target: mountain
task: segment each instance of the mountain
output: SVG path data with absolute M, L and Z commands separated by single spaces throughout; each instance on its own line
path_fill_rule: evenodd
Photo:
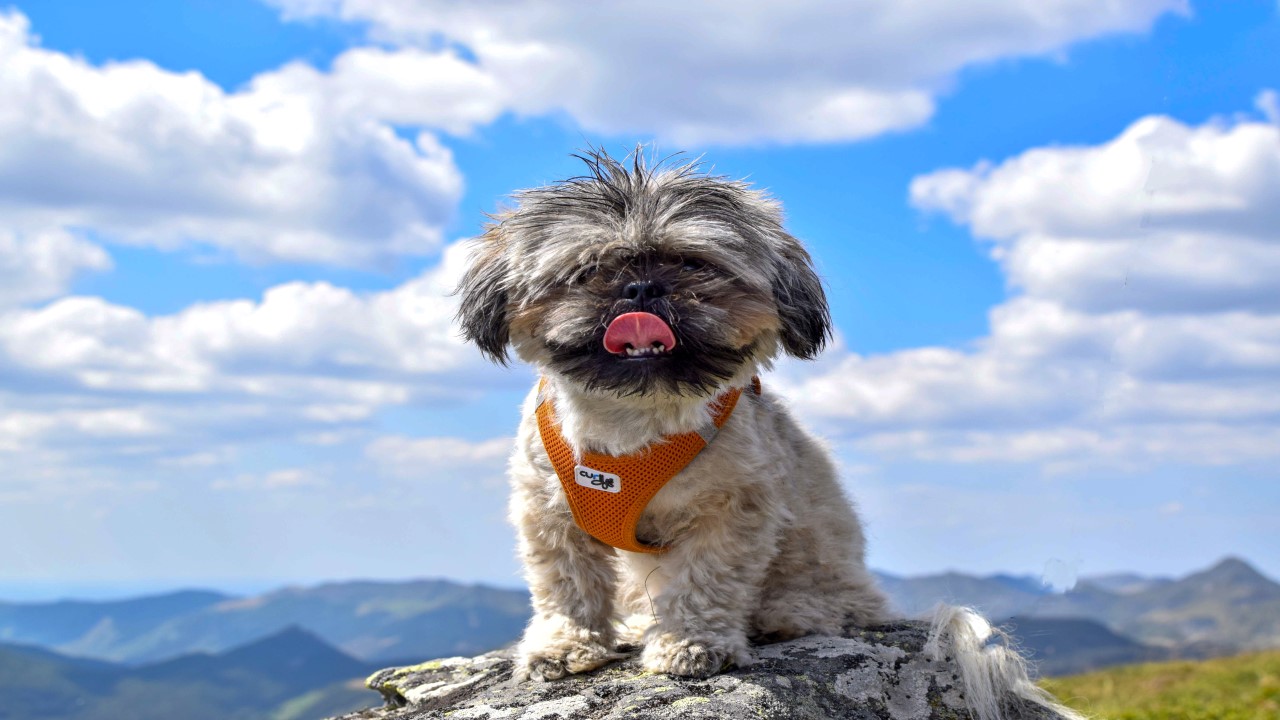
M 251 598 L 224 602 L 171 620 L 123 648 L 131 661 L 152 661 L 198 649 L 215 652 L 297 624 L 359 659 L 384 661 L 412 657 L 427 658 L 461 654 L 470 655 L 504 646 L 518 636 L 530 614 L 528 593 L 438 580 L 407 582 L 351 582 L 326 584 L 309 588 L 290 588 Z
M 57 649 L 69 654 L 112 659 L 111 648 L 122 642 L 152 632 L 170 620 L 202 610 L 228 600 L 230 596 L 210 591 L 188 590 L 127 600 L 96 602 L 67 600 L 54 602 L 25 604 L 0 602 L 0 642 L 37 645 Z
M 1029 658 L 1040 676 L 1057 676 L 1076 673 L 1107 666 L 1168 659 L 1172 655 L 1168 649 L 1151 647 L 1115 633 L 1099 622 L 1077 618 L 1052 618 L 1014 617 L 1005 623 L 1003 629 L 1015 638 L 1017 647 Z
M 200 667 L 208 658 L 274 635 L 312 637 L 357 660 L 381 666 L 453 655 L 474 655 L 517 640 L 530 612 L 527 592 L 435 580 L 405 582 L 347 582 L 288 588 L 244 599 L 197 591 L 106 603 L 0 604 L 0 631 L 9 639 L 100 659 L 150 665 L 151 678 L 159 680 L 166 661 L 187 655 L 170 668 Z M 1129 574 L 1086 578 L 1068 593 L 1055 593 L 1034 577 L 1009 575 L 977 577 L 955 572 L 912 578 L 880 575 L 881 583 L 897 608 L 906 615 L 925 615 L 938 602 L 975 606 L 998 624 L 1016 617 L 1020 642 L 1037 653 L 1044 671 L 1052 674 L 1109 663 L 1163 656 L 1205 657 L 1256 648 L 1280 647 L 1280 587 L 1242 560 L 1229 557 L 1209 569 L 1178 579 L 1153 579 Z M 299 677 L 319 677 L 307 666 L 299 670 Z M 268 658 L 270 646 L 253 650 Z
M 368 674 L 373 665 L 359 661 L 328 645 L 314 635 L 294 625 L 275 634 L 219 655 L 197 653 L 137 668 L 132 676 L 164 682 L 192 682 L 208 680 L 220 685 L 227 685 L 253 678 L 271 678 L 287 696 L 293 696 L 314 688 Z
M 1115 573 L 1088 577 L 1084 581 L 1091 585 L 1113 593 L 1124 595 L 1143 591 L 1171 583 L 1173 580 L 1166 578 L 1154 578 L 1132 573 Z
M 28 646 L 0 645 L 0 720 L 173 720 L 269 720 L 280 717 L 302 718 L 298 710 L 305 707 L 313 718 L 375 705 L 378 701 L 358 681 L 377 668 L 345 655 L 303 630 L 292 628 L 220 655 L 199 654 L 136 668 L 103 662 L 72 658 Z
M 105 603 L 0 604 L 0 640 L 36 644 L 69 654 L 133 664 L 152 663 L 195 652 L 218 653 L 298 625 L 358 659 L 377 661 L 475 654 L 503 646 L 518 637 L 530 613 L 528 592 L 433 580 L 405 582 L 343 582 L 304 588 L 295 587 L 247 598 L 235 598 L 214 593 L 181 593 Z
M 1226 558 L 1208 569 L 1179 579 L 1155 579 L 1132 575 L 1116 575 L 1085 579 L 1069 592 L 1055 593 L 1029 579 L 1007 576 L 976 577 L 954 572 L 913 578 L 882 577 L 882 585 L 897 607 L 909 615 L 925 615 L 936 602 L 974 606 L 999 623 L 1017 615 L 1024 618 L 1076 618 L 1094 620 L 1112 631 L 1144 644 L 1176 649 L 1196 655 L 1280 647 L 1280 586 L 1239 558 Z
M 1210 568 L 1177 580 L 1155 584 L 1143 590 L 1120 594 L 1085 582 L 1071 592 L 1047 598 L 1027 614 L 1043 617 L 1086 617 L 1098 620 L 1114 630 L 1146 643 L 1168 647 L 1194 646 L 1206 651 L 1217 648 L 1221 651 L 1261 649 L 1280 647 L 1280 585 L 1262 575 L 1246 562 L 1237 558 L 1227 558 Z
M 1021 576 L 999 575 L 978 577 L 955 572 L 941 574 L 904 578 L 877 572 L 881 587 L 890 598 L 895 609 L 909 617 L 927 617 L 938 603 L 973 606 L 993 618 L 1008 618 L 1033 606 L 1050 591 L 1035 578 Z

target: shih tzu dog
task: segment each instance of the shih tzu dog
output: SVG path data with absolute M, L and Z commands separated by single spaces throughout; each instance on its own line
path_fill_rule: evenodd
M 589 174 L 517 194 L 515 207 L 499 215 L 480 238 L 460 287 L 459 320 L 466 336 L 494 361 L 507 362 L 509 348 L 543 375 L 526 403 L 511 468 L 511 509 L 535 614 L 519 645 L 517 676 L 551 679 L 596 668 L 616 658 L 624 645 L 643 645 L 642 664 L 651 671 L 701 678 L 753 660 L 749 645 L 888 620 L 886 603 L 865 566 L 862 526 L 841 486 L 828 451 L 800 427 L 757 375 L 781 353 L 812 359 L 831 333 L 824 291 L 804 247 L 784 229 L 778 204 L 745 184 L 706 174 L 696 165 L 648 165 L 641 156 L 624 165 L 599 150 L 584 155 Z

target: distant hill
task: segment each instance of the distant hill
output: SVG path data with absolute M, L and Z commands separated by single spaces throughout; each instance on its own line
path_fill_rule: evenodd
M 111 647 L 151 632 L 172 619 L 194 613 L 228 600 L 230 596 L 210 591 L 188 590 L 132 599 L 98 602 L 69 600 L 46 603 L 0 603 L 0 642 L 37 645 L 62 650 L 66 653 L 108 659 L 112 658 Z
M 198 652 L 218 654 L 294 628 L 311 634 L 356 660 L 383 665 L 455 655 L 474 655 L 516 641 L 530 613 L 527 592 L 433 580 L 407 582 L 348 582 L 289 588 L 247 598 L 234 598 L 216 593 L 188 592 L 106 603 L 0 604 L 0 633 L 8 640 L 38 645 L 64 653 L 135 664 L 154 663 Z M 957 572 L 910 578 L 880 575 L 882 585 L 904 615 L 924 615 L 938 602 L 975 606 L 999 624 L 1017 617 L 1015 634 L 1035 655 L 1046 675 L 1168 656 L 1204 657 L 1280 645 L 1280 587 L 1240 559 L 1229 558 L 1208 569 L 1180 579 L 1147 578 L 1130 574 L 1087 578 L 1069 593 L 1057 594 L 1032 577 L 1005 575 L 978 577 Z
M 1026 614 L 1042 617 L 1085 617 L 1098 620 L 1114 630 L 1146 643 L 1168 647 L 1196 646 L 1208 651 L 1217 648 L 1223 651 L 1253 650 L 1280 647 L 1280 585 L 1263 576 L 1242 559 L 1228 558 L 1208 569 L 1177 580 L 1155 584 L 1138 591 L 1119 593 L 1086 583 L 1068 593 L 1045 598 Z
M 1130 594 L 1147 590 L 1174 582 L 1168 578 L 1154 578 L 1132 573 L 1115 573 L 1088 577 L 1085 582 L 1107 591 L 1123 595 Z
M 925 615 L 936 602 L 974 606 L 999 623 L 1018 615 L 1023 618 L 1076 618 L 1094 620 L 1114 632 L 1148 645 L 1179 649 L 1198 655 L 1280 647 L 1280 585 L 1265 577 L 1243 560 L 1228 557 L 1210 568 L 1179 579 L 1152 579 L 1134 575 L 1106 576 L 1099 579 L 1085 579 L 1069 592 L 1057 594 L 1027 578 L 1004 576 L 978 577 L 955 573 L 909 578 L 883 577 L 882 585 L 906 615 Z
M 301 707 L 316 713 L 305 717 L 315 718 L 376 705 L 378 700 L 358 682 L 377 666 L 362 663 L 330 647 L 310 633 L 292 628 L 223 654 L 186 656 L 163 663 L 134 668 L 104 662 L 71 658 L 28 646 L 0 645 L 0 720 L 174 720 L 274 720 L 278 718 L 304 718 L 295 711 Z
M 249 598 L 235 598 L 214 593 L 181 593 L 105 603 L 0 604 L 0 639 L 39 645 L 69 654 L 134 664 L 154 662 L 194 652 L 221 652 L 297 625 L 356 658 L 374 661 L 476 654 L 503 646 L 518 637 L 530 613 L 527 592 L 433 580 L 405 582 L 350 582 L 325 584 L 307 588 L 288 588 Z
M 1092 620 L 1076 618 L 1053 618 L 1013 617 L 1001 627 L 1016 639 L 1018 648 L 1030 659 L 1039 676 L 1057 676 L 1078 673 L 1107 666 L 1168 659 L 1173 656 L 1168 649 L 1148 646 L 1113 632 L 1104 625 Z
M 877 574 L 881 587 L 889 596 L 895 609 L 909 617 L 926 617 L 938 603 L 973 606 L 993 618 L 1009 618 L 1034 606 L 1051 592 L 1034 578 L 1005 575 L 979 577 L 956 572 L 906 578 L 881 573 Z

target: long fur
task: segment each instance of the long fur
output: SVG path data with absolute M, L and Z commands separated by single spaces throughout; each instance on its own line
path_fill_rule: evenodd
M 784 230 L 778 203 L 741 182 L 705 174 L 695 165 L 648 165 L 638 153 L 629 167 L 598 151 L 590 151 L 586 175 L 517 194 L 517 207 L 498 216 L 481 237 L 460 286 L 463 333 L 493 359 L 504 363 L 510 349 L 542 373 L 566 442 L 577 451 L 624 455 L 707 424 L 713 399 L 730 387 L 744 388 L 781 353 L 812 358 L 830 336 L 830 317 L 822 285 L 802 244 Z M 596 668 L 614 658 L 621 644 L 643 644 L 643 664 L 651 671 L 702 677 L 753 661 L 749 643 L 817 633 L 836 634 L 848 625 L 869 625 L 890 619 L 885 599 L 865 566 L 863 527 L 842 488 L 828 450 L 800 426 L 766 386 L 762 395 L 746 391 L 715 439 L 650 501 L 636 529 L 640 541 L 669 547 L 659 556 L 616 551 L 578 529 L 535 425 L 535 392 L 527 398 L 511 464 L 511 513 L 535 611 L 519 647 L 517 676 L 551 679 Z M 982 646 L 982 619 L 964 610 L 940 617 L 930 650 L 950 649 L 960 661 L 975 709 L 983 720 L 998 717 L 1001 692 L 1040 701 L 1015 654 Z M 637 361 L 607 351 L 601 342 L 612 319 L 631 311 L 653 314 L 673 330 L 676 346 Z
M 959 668 L 969 710 L 977 720 L 1002 720 L 1021 716 L 1018 703 L 1046 708 L 1067 720 L 1086 720 L 1083 716 L 1057 702 L 1053 697 L 1030 680 L 1026 662 L 1011 644 L 1011 639 L 971 608 L 939 605 L 935 610 L 930 634 L 923 651 L 937 662 L 949 658 Z

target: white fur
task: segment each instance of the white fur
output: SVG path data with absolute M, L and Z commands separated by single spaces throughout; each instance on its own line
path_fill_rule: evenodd
M 1010 639 L 971 608 L 940 605 L 935 611 L 929 638 L 923 651 L 937 662 L 949 657 L 960 670 L 966 703 L 977 720 L 1003 720 L 1006 716 L 1004 711 L 1010 700 L 1020 700 L 1046 708 L 1069 720 L 1085 720 L 1083 716 L 1060 704 L 1049 694 L 1034 684 L 1029 677 L 1025 660 L 1009 645 Z

